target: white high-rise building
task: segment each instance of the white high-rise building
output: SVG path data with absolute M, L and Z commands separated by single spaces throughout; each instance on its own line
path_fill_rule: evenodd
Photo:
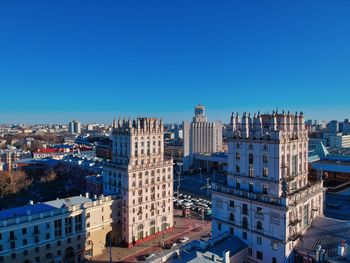
M 69 122 L 68 127 L 68 129 L 69 133 L 74 134 L 80 134 L 81 132 L 81 123 L 78 121 L 74 121 L 76 120 Z
M 135 120 L 119 120 L 118 123 L 114 119 L 112 131 L 110 137 L 112 144 L 112 162 L 105 166 L 103 171 L 104 193 L 109 194 L 119 193 L 122 198 L 122 223 L 123 227 L 122 236 L 122 240 L 130 246 L 152 237 L 163 231 L 173 228 L 173 163 L 172 159 L 164 159 L 163 138 L 164 132 L 162 119 L 159 121 L 155 118 L 138 118 Z
M 227 183 L 223 184 L 214 183 L 212 187 L 213 211 L 212 232 L 214 238 L 225 233 L 237 236 L 249 246 L 249 256 L 246 262 L 262 262 L 271 263 L 293 262 L 293 250 L 302 234 L 310 225 L 314 217 L 323 214 L 324 189 L 322 179 L 312 182 L 308 180 L 308 135 L 304 123 L 304 118 L 302 114 L 279 114 L 275 112 L 271 114 L 256 114 L 252 117 L 248 114 L 244 113 L 242 117 L 232 115 L 230 125 L 230 135 L 228 139 L 228 168 Z
M 184 171 L 188 171 L 192 168 L 194 159 L 194 153 L 210 153 L 222 151 L 222 125 L 220 122 L 216 122 L 212 123 L 208 122 L 207 118 L 205 114 L 205 107 L 201 105 L 197 105 L 195 108 L 195 116 L 191 123 L 183 122 L 183 153 L 183 167 Z

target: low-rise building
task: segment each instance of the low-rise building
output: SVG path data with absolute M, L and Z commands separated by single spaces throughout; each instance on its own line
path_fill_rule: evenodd
M 78 196 L 41 203 L 34 204 L 30 203 L 29 205 L 0 211 L 0 262 L 80 262 L 85 259 L 89 260 L 101 253 L 110 240 L 114 243 L 119 242 L 120 230 L 120 199 L 110 196 L 91 199 L 87 196 Z

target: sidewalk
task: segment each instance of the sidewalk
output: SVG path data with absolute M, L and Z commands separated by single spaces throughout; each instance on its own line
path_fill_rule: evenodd
M 153 239 L 140 244 L 130 248 L 112 247 L 112 258 L 113 262 L 137 262 L 136 256 L 148 254 L 157 252 L 162 250 L 159 245 L 163 236 L 161 234 Z M 192 236 L 199 233 L 203 231 L 208 231 L 211 225 L 211 222 L 205 222 L 205 230 L 202 229 L 202 221 L 195 219 L 187 219 L 180 217 L 174 216 L 174 223 L 176 222 L 174 229 L 171 232 L 165 233 L 164 237 L 165 243 L 172 241 L 173 243 L 177 239 L 187 235 L 188 236 Z M 105 249 L 104 253 L 94 258 L 91 262 L 109 262 L 109 249 Z

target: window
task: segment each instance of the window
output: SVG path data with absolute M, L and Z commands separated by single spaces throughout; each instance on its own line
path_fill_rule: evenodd
M 12 242 L 11 242 L 10 246 L 11 244 L 11 249 L 12 249 L 16 248 L 15 243 L 14 241 Z
M 239 189 L 240 189 L 240 181 L 238 180 L 236 180 L 236 188 Z
M 257 244 L 260 245 L 262 244 L 262 238 L 258 236 L 257 239 Z
M 28 254 L 28 250 L 24 250 L 23 253 L 24 256 L 27 256 Z
M 230 213 L 230 221 L 234 221 L 235 219 L 234 213 Z
M 262 222 L 261 221 L 257 221 L 257 229 L 259 230 L 263 230 Z
M 27 234 L 27 229 L 25 228 L 22 229 L 22 233 L 23 235 Z
M 247 232 L 242 232 L 242 238 L 245 240 L 247 240 Z
M 231 226 L 230 229 L 230 235 L 234 235 L 234 230 Z
M 253 184 L 251 181 L 249 184 L 249 192 L 253 192 Z
M 249 168 L 249 177 L 254 177 L 254 170 L 252 165 L 250 165 Z
M 274 241 L 272 245 L 273 250 L 277 250 L 278 246 L 278 242 Z
M 257 251 L 256 255 L 257 259 L 262 260 L 263 260 L 263 253 L 259 251 Z
M 229 205 L 230 207 L 234 207 L 235 205 L 234 206 L 234 201 L 232 200 L 230 200 Z
M 277 260 L 274 256 L 272 259 L 272 263 L 277 263 Z
M 242 223 L 243 227 L 243 228 L 248 229 L 248 221 L 247 217 L 243 217 Z
M 240 160 L 240 153 L 238 152 L 236 152 L 236 160 Z
M 218 231 L 221 231 L 221 223 L 218 223 Z
M 57 246 L 60 246 L 61 245 L 61 241 L 59 241 L 61 240 L 57 241 Z
M 268 163 L 268 158 L 266 154 L 264 154 L 263 157 L 263 163 Z
M 27 244 L 27 239 L 23 239 L 23 245 L 26 246 Z
M 236 165 L 236 173 L 240 173 L 240 166 L 238 165 Z
M 16 253 L 12 253 L 11 256 L 12 259 L 15 259 L 16 257 Z
M 248 215 L 248 205 L 247 204 L 243 204 L 242 206 L 243 214 Z
M 65 219 L 65 233 L 67 234 L 71 234 L 72 232 L 72 217 L 68 217 L 66 218 Z
M 35 251 L 37 254 L 40 250 L 39 247 L 35 247 Z
M 3 246 L 1 244 L 0 246 L 0 252 L 4 251 L 3 250 Z
M 10 231 L 10 240 L 14 240 L 15 238 L 14 231 Z
M 257 207 L 257 214 L 262 215 L 263 215 L 263 209 L 261 207 Z
M 263 170 L 263 175 L 264 177 L 268 177 L 268 168 L 264 167 Z
M 254 160 L 253 155 L 251 152 L 249 155 L 249 164 L 252 165 Z
M 266 195 L 268 194 L 268 189 L 266 185 L 263 185 L 263 194 L 267 194 Z

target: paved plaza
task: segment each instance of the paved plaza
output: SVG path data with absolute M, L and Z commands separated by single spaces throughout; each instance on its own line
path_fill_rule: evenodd
M 192 218 L 188 218 L 188 219 L 181 217 L 181 210 L 174 210 L 175 217 L 174 218 L 174 222 L 176 222 L 174 229 L 170 232 L 164 234 L 164 243 L 166 244 L 176 242 L 176 240 L 184 236 L 188 236 L 191 240 L 200 238 L 208 235 L 211 231 L 211 221 L 204 221 Z M 112 247 L 112 262 L 140 262 L 142 257 L 143 256 L 152 253 L 158 254 L 166 250 L 166 249 L 161 248 L 160 244 L 162 239 L 162 234 L 153 239 L 140 244 L 128 249 L 129 248 L 116 247 Z M 109 248 L 106 248 L 103 254 L 96 257 L 90 262 L 97 262 L 95 263 L 109 262 L 110 258 Z

